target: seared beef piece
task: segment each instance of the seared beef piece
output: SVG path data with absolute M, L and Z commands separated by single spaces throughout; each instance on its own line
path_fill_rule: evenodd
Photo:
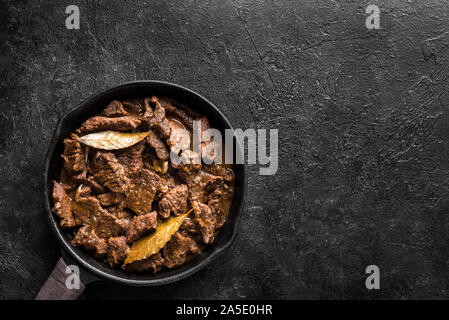
M 173 162 L 171 163 L 173 168 L 184 172 L 182 173 L 186 173 L 190 174 L 202 168 L 201 159 L 198 153 L 194 152 L 190 150 L 185 150 L 187 151 L 182 152 L 180 156 L 180 162 L 181 163 L 177 164 Z
M 107 207 L 114 206 L 121 204 L 124 199 L 124 195 L 120 193 L 109 192 L 107 193 L 101 194 L 97 196 L 98 199 L 103 207 Z
M 191 236 L 196 236 L 198 233 L 197 227 L 195 222 L 194 218 L 191 218 L 190 215 L 186 217 L 179 230 L 180 230 L 181 233 Z
M 150 99 L 150 103 L 155 106 L 153 113 L 153 117 L 150 119 L 149 123 L 151 127 L 156 129 L 162 137 L 163 138 L 167 139 L 170 137 L 171 129 L 169 125 L 169 121 L 166 118 L 165 114 L 165 110 L 161 105 L 158 98 L 154 96 Z
M 131 182 L 129 188 L 126 193 L 127 197 L 125 201 L 126 206 L 139 215 L 145 214 L 151 212 L 152 203 L 157 191 L 161 186 L 161 180 L 159 176 L 153 172 L 147 169 L 143 169 L 131 177 Z
M 95 231 L 95 232 L 99 237 L 106 238 L 113 236 L 117 236 L 124 233 L 124 225 L 113 215 L 101 207 L 97 198 L 90 196 L 85 198 L 81 198 L 76 201 L 73 207 L 73 214 L 78 224 L 90 225 Z
M 227 211 L 228 213 L 230 203 L 232 199 L 232 189 L 227 185 L 223 183 L 223 188 L 218 188 L 208 195 L 208 200 L 207 205 L 211 210 L 214 216 L 216 221 L 215 228 L 219 228 L 222 227 L 226 220 L 227 216 Z
M 151 98 L 149 97 L 148 97 L 144 99 L 144 113 L 143 118 L 144 120 L 147 124 L 147 129 L 151 128 L 150 127 L 150 121 L 153 116 L 153 110 L 151 106 L 150 107 L 150 102 Z
M 92 162 L 91 170 L 96 180 L 109 189 L 114 192 L 124 192 L 128 189 L 130 181 L 126 176 L 126 172 L 124 166 L 120 163 L 112 152 L 106 152 L 98 151 L 94 158 Z
M 142 141 L 130 147 L 116 151 L 116 156 L 120 163 L 127 168 L 129 172 L 136 172 L 142 170 L 143 166 L 142 154 L 145 148 L 145 143 L 146 142 Z
M 137 128 L 141 124 L 141 120 L 136 117 L 130 116 L 125 116 L 112 118 L 99 116 L 95 116 L 85 121 L 80 128 L 76 130 L 77 135 L 84 135 L 89 133 L 109 130 L 120 131 L 129 131 Z
M 128 114 L 128 112 L 124 109 L 123 105 L 120 101 L 114 100 L 105 108 L 101 114 L 100 112 L 100 116 L 110 117 L 114 117 L 127 116 Z
M 210 243 L 214 235 L 216 221 L 215 217 L 212 213 L 210 208 L 206 205 L 202 203 L 198 202 L 193 202 L 194 211 L 194 215 L 195 221 L 197 225 L 202 236 L 203 243 Z
M 94 257 L 98 259 L 102 258 L 106 255 L 108 247 L 106 240 L 99 237 L 98 236 L 95 231 L 91 226 L 85 225 L 80 228 L 71 242 L 75 247 L 81 247 L 90 252 L 94 255 Z
M 171 212 L 172 213 L 177 216 L 181 215 L 187 211 L 188 189 L 187 185 L 183 184 L 177 186 L 166 193 L 159 203 L 159 213 L 162 218 L 168 218 Z
M 142 107 L 139 102 L 135 101 L 123 101 L 123 104 L 126 109 L 130 114 L 134 115 L 138 115 L 141 113 Z
M 78 199 L 83 197 L 87 197 L 92 194 L 92 189 L 91 187 L 86 185 L 80 184 L 75 193 L 75 200 L 79 200 Z
M 199 248 L 195 242 L 189 237 L 186 237 L 177 231 L 163 249 L 164 262 L 164 266 L 168 268 L 173 268 L 183 264 L 185 262 L 187 254 L 191 252 L 195 254 L 200 252 Z
M 69 173 L 73 173 L 85 170 L 87 169 L 86 160 L 86 148 L 79 142 L 75 140 L 71 139 L 65 139 L 64 144 L 65 148 L 62 156 L 64 160 L 64 167 Z
M 159 159 L 166 161 L 169 159 L 169 152 L 168 148 L 166 144 L 154 131 L 150 131 L 150 133 L 146 139 L 146 142 L 153 148 L 154 148 L 155 152 Z
M 174 100 L 170 98 L 164 97 L 160 97 L 159 100 L 162 106 L 163 107 L 164 107 L 166 111 L 177 116 L 182 119 L 183 123 L 191 130 L 193 129 L 193 122 L 194 118 L 186 111 L 186 107 L 178 103 Z
M 63 186 L 55 181 L 53 181 L 53 190 L 52 195 L 54 204 L 53 211 L 60 219 L 60 223 L 61 227 L 65 228 L 69 228 L 73 227 L 77 225 L 72 214 L 72 203 Z
M 191 137 L 191 133 L 185 129 L 183 125 L 179 122 L 171 119 L 169 121 L 169 125 L 171 129 L 171 133 L 169 139 L 167 139 L 167 144 L 170 148 L 173 153 L 178 154 L 182 151 L 190 150 Z
M 221 165 L 214 164 L 209 167 L 211 174 L 222 177 L 224 181 L 230 182 L 234 180 L 234 174 L 232 170 L 222 165 Z
M 158 253 L 153 255 L 146 259 L 136 261 L 126 265 L 124 268 L 126 271 L 133 272 L 137 272 L 148 271 L 152 270 L 153 274 L 157 273 L 161 268 L 163 263 L 163 259 L 160 253 Z
M 206 202 L 206 191 L 209 185 L 223 181 L 223 177 L 215 176 L 204 171 L 200 170 L 188 173 L 182 170 L 178 170 L 178 174 L 182 180 L 186 183 L 189 189 L 189 199 L 191 202 L 198 201 L 202 202 Z
M 116 220 L 118 224 L 122 227 L 123 231 L 123 234 L 126 234 L 128 230 L 131 223 L 131 221 L 134 216 L 131 212 L 126 209 L 123 209 L 119 207 L 110 207 L 112 208 L 108 208 L 108 210 L 111 214 L 115 216 L 117 220 Z
M 150 232 L 155 230 L 157 225 L 157 213 L 158 212 L 154 211 L 143 215 L 135 216 L 131 221 L 131 223 L 127 232 L 127 242 L 130 243 L 134 242 L 144 236 L 148 235 Z
M 125 259 L 127 255 L 129 248 L 127 244 L 126 243 L 126 239 L 123 235 L 119 237 L 112 237 L 108 239 L 108 243 L 107 260 L 111 268 L 121 265 L 122 263 Z
M 87 170 L 85 170 L 78 174 L 74 176 L 73 175 L 73 180 L 77 182 L 78 183 L 83 184 L 90 187 L 96 192 L 101 194 L 106 192 L 105 188 L 102 185 L 95 181 L 95 180 L 92 176 L 88 176 Z

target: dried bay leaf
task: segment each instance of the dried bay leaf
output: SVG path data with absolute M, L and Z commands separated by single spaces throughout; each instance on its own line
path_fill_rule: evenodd
M 130 248 L 126 258 L 123 265 L 124 266 L 129 263 L 136 261 L 145 259 L 159 252 L 159 250 L 163 248 L 170 239 L 178 230 L 184 221 L 187 216 L 193 209 L 191 209 L 186 213 L 177 217 L 170 218 L 165 221 L 159 222 L 155 231 L 155 232 L 150 235 L 139 240 Z
M 108 131 L 103 131 L 89 134 L 81 137 L 77 137 L 77 140 L 83 143 L 88 146 L 99 149 L 108 150 L 116 150 L 126 148 L 131 146 L 139 142 L 148 136 L 150 132 L 138 132 L 132 133 L 128 132 Z

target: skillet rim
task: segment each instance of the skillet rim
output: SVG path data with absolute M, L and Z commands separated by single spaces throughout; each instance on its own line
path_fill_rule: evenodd
M 237 206 L 235 216 L 231 222 L 231 235 L 230 239 L 218 246 L 203 260 L 198 262 L 182 272 L 159 279 L 129 279 L 120 277 L 101 270 L 92 265 L 75 252 L 71 245 L 64 238 L 61 229 L 51 211 L 50 204 L 51 200 L 48 190 L 48 178 L 51 159 L 61 135 L 61 131 L 64 120 L 69 116 L 78 112 L 83 106 L 88 105 L 95 106 L 92 103 L 103 96 L 128 88 L 143 86 L 163 86 L 171 90 L 179 91 L 202 100 L 207 108 L 212 108 L 229 129 L 233 129 L 232 125 L 220 110 L 210 101 L 201 95 L 192 90 L 177 84 L 169 82 L 156 80 L 140 80 L 123 83 L 119 85 L 108 88 L 98 93 L 93 94 L 83 101 L 63 114 L 60 118 L 53 133 L 45 158 L 43 175 L 44 201 L 48 221 L 51 227 L 52 232 L 58 240 L 63 250 L 69 253 L 72 258 L 91 273 L 103 279 L 112 281 L 117 283 L 135 286 L 157 286 L 175 282 L 192 275 L 200 270 L 210 263 L 230 247 L 234 240 L 237 232 L 238 223 L 245 206 L 247 189 L 247 171 L 246 164 L 241 164 L 242 168 L 241 199 Z M 238 139 L 234 139 L 236 149 L 242 150 Z M 210 246 L 214 246 L 213 242 Z

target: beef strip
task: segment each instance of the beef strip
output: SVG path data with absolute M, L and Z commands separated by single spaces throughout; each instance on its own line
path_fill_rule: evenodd
M 86 160 L 86 148 L 79 142 L 73 139 L 65 139 L 64 144 L 65 148 L 62 157 L 64 160 L 64 168 L 70 173 L 74 173 L 85 170 L 87 169 Z
M 54 204 L 53 211 L 60 219 L 60 223 L 61 227 L 66 228 L 71 228 L 77 225 L 73 216 L 71 206 L 72 208 L 72 203 L 63 186 L 55 181 L 53 181 L 53 189 L 52 196 Z
M 208 195 L 208 200 L 207 204 L 215 218 L 216 222 L 215 228 L 219 228 L 222 227 L 226 220 L 229 207 L 232 197 L 232 192 L 229 186 L 224 183 L 224 188 L 218 188 Z
M 162 138 L 167 139 L 170 137 L 171 129 L 169 125 L 169 121 L 166 118 L 165 114 L 165 110 L 161 105 L 158 98 L 154 96 L 150 98 L 150 103 L 155 106 L 153 113 L 153 117 L 150 119 L 149 123 L 151 127 L 156 129 L 158 131 Z
M 183 264 L 186 260 L 187 254 L 191 252 L 194 254 L 199 253 L 200 250 L 197 244 L 189 237 L 184 236 L 177 231 L 163 249 L 163 254 L 164 260 L 163 264 L 168 268 L 173 268 Z
M 71 242 L 75 247 L 81 247 L 90 252 L 94 255 L 94 257 L 98 259 L 102 258 L 107 254 L 108 246 L 105 239 L 100 238 L 92 227 L 88 225 L 85 225 L 80 228 Z
M 127 116 L 128 112 L 124 109 L 123 105 L 120 101 L 114 100 L 100 113 L 100 116 L 109 117 L 114 117 Z
M 128 244 L 134 242 L 140 238 L 149 234 L 150 232 L 155 230 L 157 225 L 157 211 L 152 212 L 139 216 L 135 216 L 132 220 L 126 235 Z
M 112 237 L 108 239 L 107 261 L 108 261 L 110 267 L 112 268 L 121 265 L 125 259 L 127 255 L 129 248 L 129 247 L 126 243 L 126 239 L 123 235 L 119 237 Z
M 163 264 L 163 259 L 160 253 L 157 253 L 145 259 L 136 261 L 126 265 L 124 268 L 126 271 L 133 272 L 140 272 L 152 270 L 153 274 L 154 274 L 160 270 Z
M 101 194 L 97 196 L 97 197 L 100 202 L 101 206 L 106 207 L 116 206 L 120 204 L 124 201 L 124 195 L 120 193 L 110 192 L 102 194 Z
M 163 218 L 168 218 L 172 212 L 176 216 L 183 214 L 187 211 L 188 189 L 187 185 L 183 184 L 177 186 L 166 193 L 163 198 L 159 202 L 159 215 Z
M 132 173 L 139 171 L 143 168 L 143 164 L 142 155 L 145 148 L 145 143 L 146 142 L 142 141 L 130 147 L 116 151 L 116 156 L 118 160 L 122 165 L 126 167 L 128 171 Z
M 114 192 L 122 193 L 128 190 L 130 182 L 126 174 L 124 166 L 120 163 L 112 152 L 106 152 L 98 151 L 93 160 L 90 168 L 93 174 L 95 179 L 110 190 Z
M 150 131 L 150 133 L 146 139 L 146 142 L 153 148 L 154 148 L 156 154 L 158 158 L 165 161 L 169 160 L 169 152 L 168 148 L 166 144 L 154 131 Z
M 101 207 L 98 199 L 93 196 L 88 196 L 90 197 L 81 198 L 76 201 L 73 206 L 73 214 L 78 224 L 90 225 L 98 236 L 102 238 L 107 238 L 113 236 L 117 236 L 124 233 L 124 225 L 113 215 Z
M 160 97 L 159 100 L 162 106 L 168 112 L 177 116 L 182 119 L 183 123 L 191 130 L 193 129 L 193 122 L 194 118 L 187 112 L 186 107 L 178 103 L 173 99 L 165 97 Z
M 123 101 L 123 104 L 126 109 L 130 114 L 134 115 L 138 115 L 140 114 L 142 110 L 142 106 L 141 105 L 138 101 Z
M 190 172 L 186 172 L 183 170 L 178 170 L 178 173 L 181 178 L 187 185 L 189 189 L 189 198 L 190 202 L 198 201 L 201 202 L 206 202 L 206 190 L 208 186 L 212 184 L 217 183 L 223 180 L 223 178 L 218 176 L 213 175 L 201 170 Z
M 73 175 L 73 180 L 77 182 L 78 183 L 83 184 L 90 187 L 96 192 L 100 194 L 105 193 L 106 191 L 104 187 L 96 181 L 95 180 L 92 176 L 88 176 L 87 170 L 85 170 L 78 174 L 74 176 Z
M 206 205 L 202 203 L 198 202 L 193 202 L 194 212 L 194 218 L 197 225 L 202 236 L 203 242 L 207 244 L 210 243 L 214 236 L 216 220 L 214 215 L 212 213 L 210 208 Z
M 152 203 L 156 193 L 161 186 L 161 180 L 159 176 L 155 173 L 147 169 L 143 169 L 131 177 L 131 182 L 129 188 L 126 193 L 127 196 L 125 202 L 126 206 L 139 215 L 145 214 L 151 212 Z
M 98 132 L 107 130 L 124 131 L 129 131 L 135 129 L 140 126 L 141 120 L 136 117 L 130 116 L 125 116 L 112 118 L 108 117 L 99 116 L 95 116 L 85 121 L 80 128 L 76 130 L 76 135 L 83 135 L 94 132 Z
M 92 194 L 92 189 L 90 186 L 86 185 L 80 184 L 75 193 L 75 200 L 78 200 L 79 198 L 86 197 Z

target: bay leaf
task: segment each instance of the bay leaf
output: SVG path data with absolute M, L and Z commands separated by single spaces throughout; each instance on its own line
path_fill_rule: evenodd
M 170 239 L 178 230 L 184 221 L 187 216 L 193 209 L 191 209 L 186 213 L 182 215 L 175 217 L 170 218 L 165 221 L 159 222 L 154 233 L 139 240 L 129 249 L 128 253 L 123 265 L 124 266 L 129 263 L 136 261 L 145 259 L 159 252 L 159 250 L 163 248 Z
M 138 132 L 132 133 L 128 132 L 108 131 L 104 131 L 102 132 L 97 132 L 86 135 L 81 137 L 77 137 L 77 140 L 88 146 L 99 149 L 108 150 L 116 150 L 126 148 L 131 146 L 139 142 L 148 136 L 150 132 Z

